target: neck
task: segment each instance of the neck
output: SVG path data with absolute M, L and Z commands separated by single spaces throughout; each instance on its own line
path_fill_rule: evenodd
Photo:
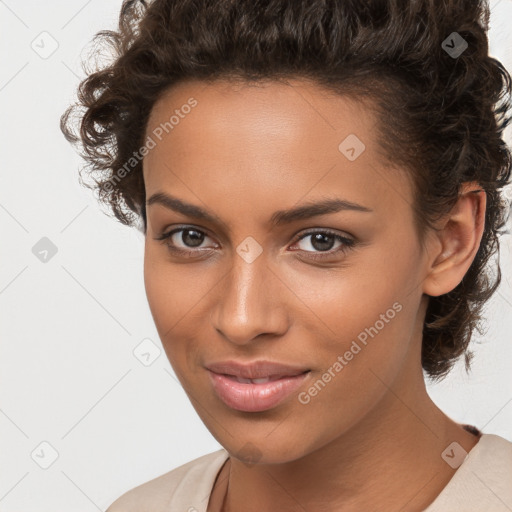
M 386 386 L 384 397 L 362 421 L 327 444 L 295 460 L 281 464 L 257 464 L 251 467 L 234 458 L 230 458 L 218 480 L 221 486 L 212 500 L 209 512 L 233 512 L 239 510 L 250 512 L 305 509 L 320 512 L 351 512 L 363 510 L 379 510 L 384 503 L 389 510 L 423 510 L 437 497 L 456 471 L 442 459 L 441 454 L 455 440 L 469 453 L 479 439 L 441 412 L 427 394 L 422 372 L 413 381 L 410 376 L 404 376 L 404 383 L 396 382 Z M 219 508 L 213 508 L 216 499 Z

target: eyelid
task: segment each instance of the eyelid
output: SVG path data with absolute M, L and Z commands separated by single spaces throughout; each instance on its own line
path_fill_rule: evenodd
M 300 231 L 296 234 L 294 239 L 297 241 L 301 240 L 308 235 L 321 232 L 319 233 L 329 234 L 333 236 L 337 236 L 348 240 L 352 240 L 355 238 L 347 233 L 331 229 L 331 228 L 318 227 L 316 228 L 309 228 Z
M 354 236 L 344 231 L 340 231 L 325 227 L 319 226 L 312 228 L 306 228 L 300 230 L 291 237 L 295 244 L 295 242 L 301 239 L 309 234 L 321 232 L 330 234 L 334 236 L 339 236 L 346 239 L 355 240 Z M 157 237 L 154 237 L 155 240 L 160 240 L 167 237 L 172 233 L 175 233 L 176 231 L 189 229 L 198 231 L 207 235 L 211 238 L 216 238 L 212 235 L 211 235 L 208 229 L 203 227 L 197 226 L 193 224 L 180 224 L 174 225 L 170 231 L 162 230 L 161 234 Z
M 199 232 L 212 239 L 216 238 L 210 235 L 207 229 L 198 227 L 194 225 L 190 224 L 186 224 L 184 225 L 178 225 L 167 231 L 163 230 L 160 235 L 154 237 L 154 240 L 162 241 L 168 245 L 170 245 L 166 243 L 166 240 L 170 239 L 173 235 L 181 231 L 187 231 L 187 230 Z M 205 250 L 203 249 L 195 249 L 198 250 Z M 193 253 L 194 251 L 192 248 L 191 250 Z M 183 249 L 184 252 L 187 249 Z
M 339 253 L 343 254 L 354 247 L 357 243 L 356 239 L 351 235 L 339 232 L 330 228 L 320 227 L 310 228 L 299 231 L 293 238 L 292 246 L 296 244 L 308 236 L 318 233 L 326 234 L 334 237 L 338 240 L 342 242 L 342 246 L 334 250 L 322 251 L 314 251 L 296 250 L 291 252 L 307 253 L 306 258 L 313 260 L 319 260 L 331 258 L 335 256 Z M 173 235 L 182 231 L 190 230 L 199 232 L 210 238 L 214 239 L 214 237 L 210 236 L 208 230 L 191 224 L 174 226 L 170 231 L 164 231 L 158 237 L 154 237 L 155 240 L 162 241 L 172 253 L 187 255 L 194 253 L 203 253 L 213 250 L 210 248 L 197 248 L 185 249 L 173 246 L 167 242 Z
M 160 235 L 153 237 L 156 240 L 162 240 L 170 236 L 178 231 L 184 231 L 189 229 L 197 231 L 204 234 L 213 239 L 219 238 L 220 237 L 211 235 L 209 229 L 191 224 L 173 224 L 171 229 L 164 228 L 163 230 L 155 230 L 160 231 Z

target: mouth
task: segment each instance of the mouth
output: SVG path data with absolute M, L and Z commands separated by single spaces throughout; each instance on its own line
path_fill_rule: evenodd
M 276 375 L 265 377 L 252 379 L 239 377 L 233 375 L 225 374 L 220 374 L 233 380 L 240 383 L 251 384 L 263 384 L 268 382 L 272 382 L 283 379 L 292 377 L 296 377 L 305 373 L 309 373 L 309 369 L 304 372 L 293 376 Z
M 262 383 L 275 380 L 286 377 L 295 377 L 311 370 L 308 368 L 263 360 L 259 360 L 250 363 L 246 363 L 230 360 L 207 364 L 206 368 L 212 372 L 234 378 L 251 381 L 256 384 L 262 378 Z
M 208 372 L 213 390 L 219 399 L 231 409 L 246 412 L 261 412 L 275 408 L 299 389 L 309 378 L 311 371 L 294 369 L 288 367 L 283 375 L 283 368 L 277 373 L 270 374 L 267 367 L 267 375 L 248 378 L 236 374 L 213 371 L 210 365 Z M 261 366 L 257 372 L 253 366 L 251 371 L 261 374 L 264 370 Z M 245 373 L 250 373 L 246 366 Z M 239 366 L 237 372 L 242 373 Z

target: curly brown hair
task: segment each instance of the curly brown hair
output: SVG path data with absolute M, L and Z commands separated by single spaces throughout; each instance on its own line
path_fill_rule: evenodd
M 80 172 L 80 183 L 95 190 L 99 199 L 123 224 L 137 226 L 146 233 L 145 190 L 142 171 L 142 158 L 135 158 L 137 148 L 143 149 L 146 125 L 152 108 L 159 97 L 174 84 L 189 79 L 281 80 L 290 77 L 306 78 L 337 93 L 375 100 L 380 143 L 387 161 L 407 168 L 415 186 L 413 209 L 420 239 L 455 204 L 464 182 L 477 181 L 487 195 L 484 233 L 476 257 L 460 284 L 450 292 L 438 297 L 430 297 L 423 330 L 422 367 L 433 381 L 444 377 L 463 353 L 467 371 L 473 354 L 467 349 L 475 327 L 481 335 L 482 308 L 501 282 L 499 259 L 496 267 L 486 268 L 490 257 L 499 253 L 499 235 L 506 222 L 507 203 L 500 191 L 510 179 L 512 154 L 501 136 L 510 121 L 511 77 L 499 61 L 489 56 L 487 35 L 490 13 L 487 3 L 473 0 L 252 0 L 125 0 L 121 7 L 118 31 L 105 30 L 97 33 L 92 42 L 109 46 L 115 54 L 108 64 L 96 67 L 79 85 L 78 102 L 68 108 L 61 118 L 61 129 L 68 141 L 79 146 L 87 165 Z M 83 180 L 84 170 L 93 182 Z

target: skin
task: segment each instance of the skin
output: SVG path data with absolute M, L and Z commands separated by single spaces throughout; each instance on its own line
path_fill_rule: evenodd
M 462 280 L 476 254 L 482 236 L 486 194 L 474 183 L 467 183 L 455 207 L 420 244 L 413 220 L 412 187 L 406 170 L 384 165 L 375 130 L 376 119 L 368 107 L 349 98 L 330 94 L 307 80 L 292 79 L 288 84 L 270 81 L 257 85 L 220 81 L 209 84 L 193 81 L 170 88 L 153 107 L 146 131 L 148 136 L 191 96 L 199 103 L 144 157 L 145 198 L 163 192 L 209 211 L 221 220 L 207 221 L 173 211 L 158 203 L 148 205 L 144 276 L 149 305 L 168 359 L 203 423 L 231 456 L 218 475 L 207 512 L 262 511 L 420 511 L 429 505 L 447 484 L 455 472 L 440 455 L 455 440 L 469 453 L 478 440 L 438 409 L 427 394 L 420 361 L 421 333 L 428 297 L 448 293 Z M 205 365 L 211 361 L 267 359 L 311 369 L 299 392 L 307 391 L 348 349 L 361 332 L 373 325 L 397 302 L 402 308 L 308 404 L 301 403 L 296 392 L 271 410 L 251 413 L 233 410 L 224 404 L 213 391 Z M 341 198 L 368 207 L 372 212 L 340 211 L 273 227 L 268 221 L 274 212 L 324 198 Z M 325 251 L 311 237 L 297 238 L 314 227 L 313 233 L 327 229 L 357 242 L 344 252 L 335 252 L 343 243 L 334 238 Z M 337 147 L 350 134 L 356 134 L 367 148 L 355 161 L 349 161 Z M 237 247 L 250 235 L 260 246 L 262 253 L 250 264 L 237 254 Z M 164 241 L 154 239 L 178 227 L 201 231 L 205 237 L 195 246 L 185 230 Z M 172 254 L 167 243 L 192 252 L 189 257 Z M 310 255 L 327 253 L 331 255 L 317 262 Z

